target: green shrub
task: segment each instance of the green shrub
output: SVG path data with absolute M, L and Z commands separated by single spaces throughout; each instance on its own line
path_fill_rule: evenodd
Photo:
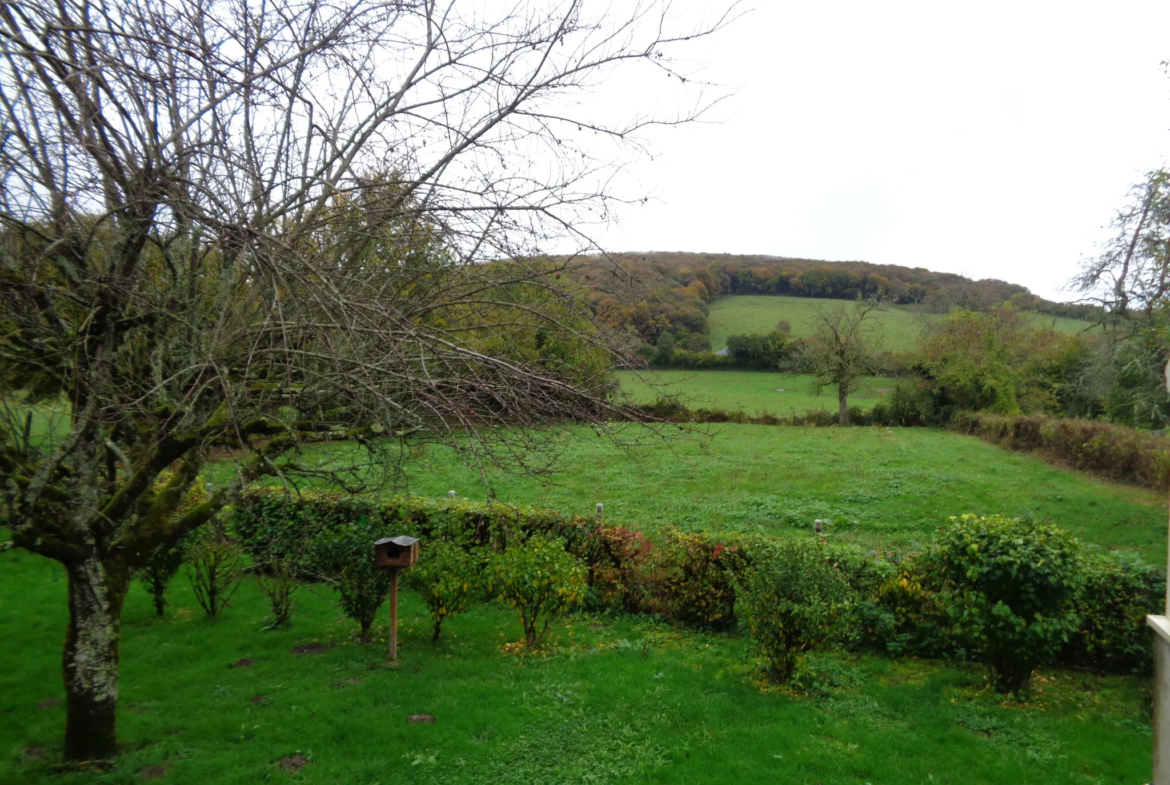
M 737 583 L 736 612 L 751 638 L 754 652 L 764 661 L 767 678 L 786 684 L 792 677 L 801 655 L 826 645 L 841 633 L 841 624 L 850 605 L 852 592 L 846 578 L 831 560 L 828 549 L 819 542 L 805 539 L 780 541 L 755 549 L 751 567 Z
M 531 649 L 540 645 L 552 621 L 583 603 L 586 589 L 585 570 L 580 561 L 567 552 L 563 540 L 534 536 L 522 544 L 514 544 L 505 551 L 495 554 L 489 562 L 488 569 L 493 593 L 519 613 L 524 633 L 526 646 Z
M 374 567 L 373 544 L 383 533 L 367 518 L 363 517 L 321 531 L 308 543 L 306 554 L 309 568 L 317 578 L 330 584 L 338 591 L 339 604 L 344 614 L 360 625 L 360 641 L 367 644 L 371 639 L 371 628 L 389 590 L 389 571 Z
M 193 588 L 197 601 L 209 617 L 217 617 L 229 604 L 231 599 L 243 580 L 244 554 L 241 546 L 228 536 L 224 524 L 216 519 L 189 534 L 185 557 L 188 576 Z
M 426 542 L 426 548 L 415 565 L 404 573 L 405 585 L 419 592 L 431 613 L 433 621 L 433 641 L 440 639 L 442 622 L 451 615 L 466 611 L 470 601 L 482 592 L 482 558 L 453 543 L 441 540 Z
M 937 543 L 923 555 L 924 568 L 941 582 L 940 599 L 949 614 L 957 641 L 984 663 L 997 690 L 1019 694 L 1028 684 L 1034 668 L 1053 661 L 1077 626 L 1076 601 L 1082 548 L 1078 541 L 1054 525 L 1021 522 L 1001 515 L 985 517 L 967 514 L 950 518 Z
M 937 575 L 930 573 L 926 564 L 911 558 L 899 565 L 896 573 L 883 580 L 875 589 L 871 602 L 861 602 L 861 609 L 867 615 L 860 620 L 864 640 L 870 647 L 885 651 L 895 656 L 909 655 L 936 658 L 951 657 L 961 654 L 952 633 L 952 623 L 940 593 L 941 584 Z
M 185 556 L 185 543 L 181 542 L 173 548 L 166 548 L 159 551 L 149 560 L 137 577 L 152 596 L 156 614 L 160 617 L 164 615 L 168 588 L 170 582 L 182 566 Z
M 156 552 L 137 576 L 152 597 L 156 613 L 159 617 L 164 616 L 168 586 L 183 564 L 188 543 L 195 541 L 200 535 L 193 535 L 181 540 L 172 547 L 162 549 Z M 192 509 L 206 501 L 206 489 L 202 484 L 194 483 L 189 489 L 178 507 L 173 514 L 174 519 L 180 518 Z M 156 480 L 154 488 L 157 492 L 170 481 L 172 474 L 169 470 L 164 470 Z
M 1153 671 L 1153 637 L 1146 628 L 1145 615 L 1163 612 L 1166 584 L 1165 569 L 1144 565 L 1135 557 L 1128 557 L 1105 552 L 1088 559 L 1081 574 L 1082 586 L 1076 602 L 1080 623 L 1062 654 L 1062 660 L 1069 664 L 1105 671 L 1146 676 Z

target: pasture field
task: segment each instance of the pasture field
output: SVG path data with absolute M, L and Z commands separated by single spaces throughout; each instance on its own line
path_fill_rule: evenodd
M 937 428 L 824 428 L 727 424 L 709 427 L 709 435 L 666 441 L 651 437 L 646 445 L 626 451 L 585 427 L 556 431 L 559 469 L 549 477 L 488 472 L 485 479 L 498 500 L 590 515 L 601 501 L 608 520 L 652 528 L 671 526 L 694 531 L 741 531 L 806 535 L 817 518 L 828 521 L 830 536 L 883 548 L 915 548 L 930 537 L 947 516 L 969 512 L 1049 519 L 1093 544 L 1138 552 L 1148 561 L 1164 561 L 1166 550 L 1165 499 L 1152 491 L 1096 480 L 1085 474 L 1055 468 L 1031 456 L 1006 451 L 977 439 Z M 460 496 L 483 501 L 488 495 L 484 479 L 445 447 L 419 447 L 405 460 L 403 491 L 438 498 L 454 488 Z M 352 461 L 340 446 L 306 455 L 306 459 Z M 627 424 L 618 430 L 647 438 L 651 431 Z M 538 465 L 538 456 L 528 455 L 529 466 Z
M 7 643 L 0 652 L 6 687 L 0 697 L 0 782 L 27 785 L 108 785 L 138 783 L 248 785 L 259 782 L 555 785 L 567 784 L 800 782 L 840 785 L 941 781 L 952 785 L 1144 782 L 1149 778 L 1152 742 L 1143 680 L 1050 670 L 1037 677 L 1035 693 L 1027 704 L 1002 703 L 984 691 L 980 669 L 836 652 L 812 659 L 820 689 L 800 697 L 759 690 L 743 638 L 681 631 L 645 618 L 578 616 L 559 624 L 545 653 L 526 656 L 507 653 L 502 644 L 520 638 L 519 622 L 499 604 L 483 604 L 446 622 L 442 640 L 431 644 L 429 619 L 418 595 L 404 590 L 400 605 L 401 668 L 384 670 L 385 608 L 374 644 L 357 645 L 352 624 L 339 618 L 327 590 L 303 591 L 292 628 L 266 632 L 266 606 L 249 578 L 220 619 L 205 618 L 181 573 L 174 581 L 166 617 L 156 618 L 145 590 L 133 585 L 125 607 L 119 725 L 124 753 L 109 770 L 57 768 L 64 718 L 60 663 L 66 608 L 64 579 L 49 561 L 20 551 L 0 553 L 0 631 Z M 434 722 L 410 722 L 424 713 Z
M 824 307 L 833 308 L 847 303 L 841 300 L 761 295 L 736 295 L 717 298 L 709 304 L 709 324 L 712 349 L 719 350 L 726 347 L 727 336 L 751 333 L 766 333 L 776 328 L 777 321 L 785 320 L 791 324 L 793 337 L 805 337 L 812 333 L 816 311 Z M 889 351 L 904 351 L 914 347 L 923 328 L 929 321 L 940 318 L 938 314 L 927 313 L 915 307 L 891 305 L 873 316 L 883 337 L 882 348 Z M 1072 319 L 1036 314 L 1033 319 L 1035 324 L 1071 334 L 1083 331 L 1090 326 L 1087 322 Z
M 652 403 L 660 392 L 679 397 L 691 408 L 718 408 L 752 414 L 765 413 L 784 415 L 818 409 L 825 409 L 835 412 L 837 408 L 836 386 L 827 387 L 819 397 L 812 394 L 812 375 L 791 375 L 764 371 L 722 370 L 683 371 L 661 370 L 645 372 L 618 371 L 617 375 L 625 391 L 638 403 Z M 849 397 L 849 405 L 868 411 L 896 384 L 896 379 L 885 377 L 870 377 L 863 382 L 863 387 Z

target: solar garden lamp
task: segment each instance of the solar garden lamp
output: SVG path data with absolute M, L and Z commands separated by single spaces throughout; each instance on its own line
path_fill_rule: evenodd
M 388 570 L 390 575 L 390 615 L 387 663 L 392 666 L 397 666 L 397 634 L 398 620 L 397 607 L 398 573 L 416 563 L 419 555 L 419 538 L 401 535 L 377 540 L 374 544 L 375 550 L 375 567 Z

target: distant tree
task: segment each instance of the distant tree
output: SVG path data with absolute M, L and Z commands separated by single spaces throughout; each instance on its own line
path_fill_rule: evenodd
M 1103 306 L 1114 319 L 1128 320 L 1140 316 L 1151 317 L 1166 307 L 1170 286 L 1170 172 L 1160 169 L 1148 173 L 1143 181 L 1132 187 L 1128 201 L 1118 212 L 1113 221 L 1114 234 L 1101 253 L 1087 260 L 1073 283 L 1089 299 Z
M 777 330 L 763 335 L 755 333 L 743 335 L 733 335 L 728 337 L 727 342 L 728 353 L 735 364 L 776 371 L 786 355 L 786 350 L 789 344 L 787 334 Z
M 661 332 L 656 342 L 654 360 L 657 365 L 665 366 L 669 366 L 673 359 L 675 351 L 675 339 L 673 334 L 669 332 Z
M 1106 330 L 1097 355 L 1106 361 L 1097 363 L 1096 380 L 1109 379 L 1112 386 L 1106 396 L 1109 419 L 1138 427 L 1163 427 L 1170 422 L 1170 403 L 1167 399 L 1162 371 L 1170 356 L 1170 171 L 1160 169 L 1149 172 L 1142 181 L 1132 187 L 1128 200 L 1113 219 L 1113 235 L 1099 254 L 1088 259 L 1073 283 L 1089 301 L 1102 308 L 1101 320 Z
M 913 361 L 932 386 L 936 405 L 943 411 L 984 410 L 1004 414 L 1027 412 L 1055 412 L 1060 410 L 1061 397 L 1083 359 L 1083 346 L 1076 337 L 1033 326 L 1028 313 L 1019 311 L 1010 305 L 1004 305 L 983 313 L 958 308 L 946 317 L 928 324 Z
M 815 332 L 802 342 L 794 361 L 796 367 L 814 374 L 814 394 L 819 395 L 827 387 L 836 385 L 839 405 L 838 422 L 842 425 L 848 424 L 847 397 L 858 388 L 862 379 L 874 372 L 876 353 L 880 350 L 881 340 L 871 316 L 882 308 L 881 301 L 875 298 L 827 307 L 818 308 L 814 316 Z

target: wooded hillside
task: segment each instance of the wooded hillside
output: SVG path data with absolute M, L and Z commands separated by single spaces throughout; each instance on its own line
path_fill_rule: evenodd
M 1011 300 L 1016 308 L 1061 317 L 1090 320 L 1099 312 L 1094 306 L 1053 302 L 1032 294 L 1026 287 L 993 279 L 973 280 L 960 275 L 894 265 L 880 265 L 857 261 L 832 262 L 775 256 L 661 252 L 655 253 L 615 254 L 594 264 L 577 268 L 579 281 L 591 290 L 597 315 L 614 328 L 634 331 L 643 342 L 654 345 L 667 332 L 681 350 L 702 351 L 710 348 L 706 303 L 722 295 L 778 295 L 851 300 L 880 294 L 895 304 L 920 304 L 924 309 L 944 314 L 956 306 L 982 312 Z

